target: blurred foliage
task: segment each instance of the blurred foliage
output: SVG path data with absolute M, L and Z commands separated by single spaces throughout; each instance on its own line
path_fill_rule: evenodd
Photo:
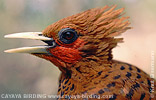
M 54 66 L 51 63 L 39 58 L 26 54 L 9 54 L 3 53 L 4 49 L 26 46 L 37 45 L 41 45 L 44 43 L 37 41 L 18 39 L 3 39 L 3 35 L 17 32 L 36 31 L 42 31 L 44 28 L 60 19 L 77 13 L 88 9 L 98 7 L 102 7 L 106 5 L 118 5 L 117 8 L 125 7 L 126 15 L 131 17 L 131 22 L 134 29 L 127 32 L 124 36 L 127 41 L 126 43 L 119 46 L 122 48 L 115 49 L 114 54 L 115 59 L 124 60 L 127 62 L 140 66 L 144 70 L 149 73 L 150 71 L 150 54 L 151 50 L 156 50 L 156 46 L 153 46 L 153 43 L 156 43 L 155 39 L 156 37 L 155 33 L 156 17 L 156 12 L 155 14 L 156 8 L 156 1 L 152 0 L 0 0 L 0 47 L 1 45 L 0 52 L 0 93 L 30 93 L 57 94 L 57 88 L 60 71 Z

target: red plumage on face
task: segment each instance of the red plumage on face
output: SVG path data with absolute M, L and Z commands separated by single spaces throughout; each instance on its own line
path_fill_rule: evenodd
M 69 63 L 73 63 L 77 61 L 81 58 L 80 53 L 82 52 L 80 52 L 76 49 L 72 48 L 68 48 L 60 46 L 58 46 L 53 49 L 49 50 L 50 53 L 54 55 L 52 56 L 54 56 L 59 59 L 63 61 L 64 62 Z
M 72 64 L 73 64 L 80 60 L 83 57 L 81 56 L 82 52 L 78 50 L 83 47 L 85 43 L 84 40 L 83 40 L 79 38 L 77 40 L 70 44 L 66 44 L 59 42 L 56 38 L 55 41 L 57 44 L 58 45 L 54 48 L 49 48 L 48 51 L 52 54 L 51 56 L 47 55 L 40 55 L 34 54 L 41 57 L 52 62 L 52 63 L 60 68 L 61 67 L 67 68 L 65 67 L 67 67 L 65 63 Z
M 56 42 L 59 46 L 54 47 L 56 48 L 50 49 L 49 47 L 49 51 L 54 57 L 55 55 L 56 59 L 60 59 L 62 61 L 66 63 L 72 63 L 72 64 L 81 59 L 81 52 L 77 49 L 83 47 L 84 43 L 84 41 L 83 40 L 78 38 L 77 40 L 70 44 L 67 44 L 61 43 L 56 40 Z M 51 61 L 54 62 L 56 61 Z

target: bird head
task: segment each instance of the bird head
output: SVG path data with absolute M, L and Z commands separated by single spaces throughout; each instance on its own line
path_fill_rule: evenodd
M 7 38 L 24 38 L 35 39 L 40 40 L 48 44 L 44 46 L 42 46 L 26 47 L 14 49 L 7 50 L 4 52 L 17 53 L 29 53 L 34 55 L 45 59 L 50 61 L 59 68 L 62 72 L 66 72 L 66 70 L 70 70 L 75 64 L 83 60 L 87 61 L 92 60 L 100 61 L 106 62 L 111 60 L 112 56 L 111 52 L 113 47 L 114 48 L 117 44 L 117 43 L 122 41 L 122 38 L 115 38 L 115 36 L 119 35 L 123 32 L 130 28 L 131 27 L 128 27 L 129 24 L 128 17 L 120 17 L 122 16 L 123 8 L 116 10 L 115 11 L 116 6 L 111 7 L 106 6 L 102 8 L 96 8 L 85 11 L 62 19 L 50 25 L 45 29 L 41 32 L 35 32 L 17 33 L 4 36 Z

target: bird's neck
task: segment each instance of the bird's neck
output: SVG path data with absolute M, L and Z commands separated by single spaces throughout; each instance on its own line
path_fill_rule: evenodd
M 81 92 L 85 91 L 85 87 L 91 86 L 92 88 L 93 79 L 97 79 L 101 74 L 103 74 L 107 73 L 110 69 L 111 63 L 113 62 L 106 60 L 108 61 L 94 60 L 96 61 L 92 60 L 88 60 L 86 61 L 85 59 L 77 63 L 72 67 L 71 66 L 71 71 L 69 72 L 63 73 L 62 71 L 62 74 L 60 78 L 59 85 L 58 94 L 59 94 L 63 93 L 61 91 L 65 89 L 66 91 L 67 89 L 67 92 L 74 94 L 75 92 L 74 90 L 75 89 L 77 89 L 76 93 L 77 92 Z M 74 87 L 74 89 L 72 88 Z M 68 87 L 70 88 L 67 88 Z
M 108 71 L 109 69 L 110 63 L 111 65 L 111 59 L 110 61 L 102 59 L 100 60 L 101 59 L 97 60 L 85 60 L 87 59 L 83 60 L 82 61 L 75 64 L 74 67 L 71 68 L 71 78 L 76 81 L 82 83 L 83 83 L 85 79 L 87 83 L 88 82 L 93 78 L 98 76 L 98 74 L 99 76 L 102 71 L 103 73 Z

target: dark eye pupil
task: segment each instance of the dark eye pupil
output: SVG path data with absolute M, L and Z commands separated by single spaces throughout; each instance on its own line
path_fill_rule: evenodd
M 65 34 L 64 32 L 63 38 L 69 40 L 73 38 L 74 34 L 70 32 L 66 32 Z

